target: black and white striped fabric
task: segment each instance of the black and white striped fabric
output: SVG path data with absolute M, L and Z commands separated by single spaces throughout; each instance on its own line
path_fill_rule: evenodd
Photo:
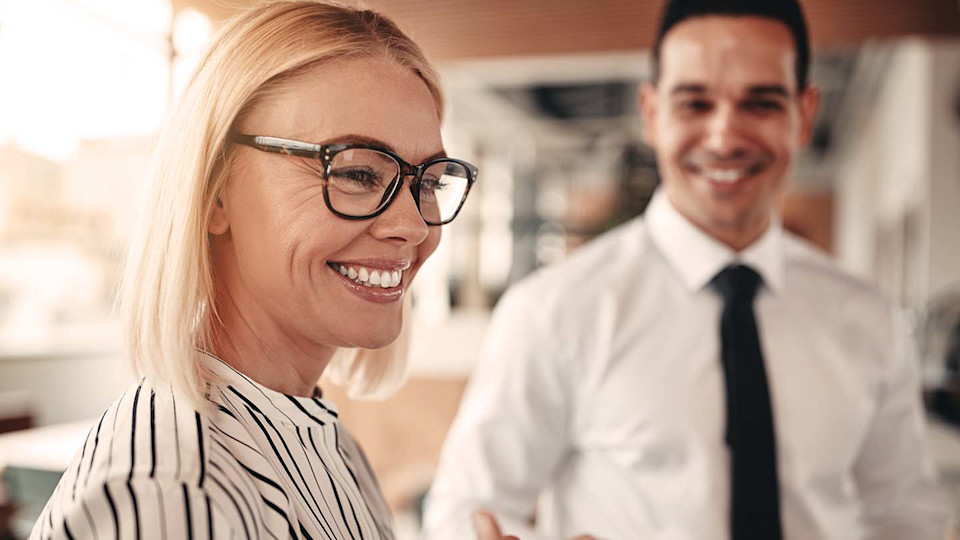
M 33 528 L 30 539 L 206 539 L 211 538 L 392 540 L 392 519 L 370 467 L 358 445 L 339 423 L 335 405 L 318 398 L 293 397 L 267 389 L 215 358 L 201 354 L 202 362 L 223 381 L 211 387 L 208 397 L 218 409 L 213 418 L 202 415 L 168 386 L 152 385 L 147 379 L 130 389 L 100 417 Z

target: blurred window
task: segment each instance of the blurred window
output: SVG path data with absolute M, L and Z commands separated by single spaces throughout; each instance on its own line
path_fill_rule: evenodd
M 176 88 L 172 67 L 191 69 L 210 34 L 209 21 L 198 13 L 185 13 L 176 23 L 183 29 L 174 41 L 172 9 L 169 0 L 32 0 L 0 2 L 0 237 L 0 356 L 72 353 L 117 349 L 120 343 L 114 308 L 126 233 L 137 216 L 133 213 L 156 134 Z

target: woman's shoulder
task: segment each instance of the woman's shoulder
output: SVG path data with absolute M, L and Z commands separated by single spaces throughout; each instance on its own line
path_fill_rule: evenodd
M 69 526 L 93 529 L 98 525 L 116 528 L 117 532 L 141 530 L 146 522 L 181 524 L 196 521 L 199 528 L 216 514 L 221 521 L 231 514 L 226 494 L 211 487 L 210 470 L 217 463 L 211 459 L 211 430 L 217 427 L 190 400 L 169 386 L 142 379 L 122 394 L 95 422 L 69 468 L 65 472 L 37 524 L 32 537 L 45 538 Z M 254 497 L 238 487 L 237 495 L 249 500 Z
M 100 417 L 89 433 L 75 464 L 79 465 L 79 479 L 90 482 L 105 482 L 116 479 L 153 478 L 165 481 L 198 484 L 202 478 L 208 459 L 205 449 L 206 431 L 210 428 L 191 401 L 173 390 L 169 385 L 157 384 L 142 378 L 138 383 L 126 390 Z

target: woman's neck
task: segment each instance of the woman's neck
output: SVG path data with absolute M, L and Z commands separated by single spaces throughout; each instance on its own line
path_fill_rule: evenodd
M 336 351 L 336 348 L 314 344 L 301 346 L 290 336 L 284 335 L 281 329 L 272 324 L 268 316 L 244 310 L 234 302 L 232 296 L 221 290 L 217 325 L 213 331 L 211 352 L 225 362 L 263 386 L 287 395 L 311 397 L 315 394 L 317 382 Z

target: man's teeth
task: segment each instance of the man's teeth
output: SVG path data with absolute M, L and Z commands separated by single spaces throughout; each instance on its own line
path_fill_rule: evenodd
M 722 183 L 734 183 L 746 176 L 746 170 L 742 169 L 705 169 L 702 174 L 711 180 Z
M 369 269 L 364 267 L 357 267 L 341 265 L 337 264 L 337 270 L 343 275 L 359 284 L 370 287 L 390 288 L 398 286 L 402 279 L 402 272 L 397 270 L 392 271 L 386 270 Z

